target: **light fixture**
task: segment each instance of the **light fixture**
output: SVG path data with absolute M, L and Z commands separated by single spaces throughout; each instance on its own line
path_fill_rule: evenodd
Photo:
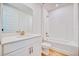
M 56 8 L 57 7 L 60 5 L 56 4 Z

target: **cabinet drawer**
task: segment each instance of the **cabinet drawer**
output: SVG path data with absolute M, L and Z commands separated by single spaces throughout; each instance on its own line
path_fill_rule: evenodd
M 22 41 L 18 41 L 18 42 L 11 43 L 4 45 L 3 46 L 3 55 L 5 55 L 17 50 L 26 46 L 28 46 L 28 45 L 33 43 L 39 40 L 40 36 L 39 38 L 34 38 Z

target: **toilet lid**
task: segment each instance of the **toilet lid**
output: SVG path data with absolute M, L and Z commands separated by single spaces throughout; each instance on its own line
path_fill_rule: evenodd
M 43 45 L 41 46 L 47 47 L 51 47 L 51 44 L 47 42 L 45 42 L 41 44 Z

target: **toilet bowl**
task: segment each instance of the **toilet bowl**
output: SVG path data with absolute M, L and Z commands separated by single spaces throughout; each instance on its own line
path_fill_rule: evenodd
M 47 54 L 48 56 L 49 48 L 51 48 L 51 44 L 47 42 L 43 42 L 42 45 L 42 51 L 45 52 L 46 56 Z

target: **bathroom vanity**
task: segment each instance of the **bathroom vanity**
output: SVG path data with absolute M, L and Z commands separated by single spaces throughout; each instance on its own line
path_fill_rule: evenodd
M 0 13 L 1 19 L 1 25 L 0 23 L 1 27 L 0 27 L 2 31 L 0 33 L 1 33 L 1 37 L 0 40 L 1 38 L 0 43 L 0 55 L 5 56 L 40 56 L 41 54 L 41 40 L 42 42 L 41 38 L 41 35 L 37 34 L 39 33 L 35 34 L 31 34 L 29 33 L 33 33 L 33 28 L 32 30 L 33 26 L 32 28 L 33 22 L 32 24 L 33 19 L 32 18 L 33 14 L 33 10 L 29 7 L 28 6 L 23 4 L 11 3 L 12 4 L 8 3 L 2 3 L 0 9 L 1 7 L 1 15 Z M 14 34 L 15 33 L 17 34 Z
M 40 56 L 41 54 L 40 50 L 41 52 L 41 36 L 36 34 L 29 34 L 31 35 L 18 36 L 14 36 L 6 37 L 2 38 L 1 45 L 2 43 L 2 55 L 5 56 Z

